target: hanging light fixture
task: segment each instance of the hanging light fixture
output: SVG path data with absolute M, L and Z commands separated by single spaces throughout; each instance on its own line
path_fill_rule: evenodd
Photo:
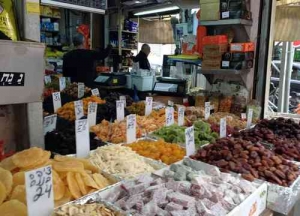
M 168 7 L 160 8 L 155 9 L 147 10 L 135 13 L 133 14 L 136 16 L 141 16 L 151 14 L 153 14 L 165 12 L 172 11 L 180 9 L 178 6 L 172 6 Z

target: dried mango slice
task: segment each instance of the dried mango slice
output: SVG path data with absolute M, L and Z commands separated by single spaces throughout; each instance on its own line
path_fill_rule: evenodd
M 84 165 L 84 169 L 87 170 L 89 170 L 93 172 L 93 173 L 98 172 L 99 172 L 99 169 L 95 166 L 88 160 L 87 159 L 83 159 L 71 157 L 63 156 L 59 155 L 55 155 L 54 160 L 59 162 L 70 161 L 76 161 L 80 162 Z
M 86 185 L 95 189 L 100 189 L 96 182 L 94 180 L 90 175 L 86 174 L 82 176 L 84 177 L 83 178 L 85 185 Z
M 18 185 L 25 185 L 25 172 L 18 172 L 14 174 L 13 175 L 13 187 L 17 186 Z
M 0 168 L 0 182 L 2 182 L 6 189 L 7 195 L 9 195 L 12 189 L 13 181 L 12 175 L 11 172 L 2 168 Z
M 69 161 L 57 162 L 53 162 L 52 167 L 55 171 L 60 172 L 79 172 L 83 173 L 84 171 L 84 167 L 82 163 L 77 161 L 71 160 Z
M 80 173 L 75 173 L 75 178 L 82 194 L 85 195 L 88 193 L 88 189 L 84 182 L 82 177 Z
M 25 167 L 20 170 L 23 171 L 28 171 L 32 170 L 46 166 L 50 165 L 52 163 L 49 159 L 51 155 L 51 152 L 49 151 L 43 151 L 42 155 L 38 162 L 35 164 L 34 165 Z
M 17 200 L 11 200 L 6 202 L 1 205 L 0 206 L 0 210 L 1 216 L 27 216 L 27 209 L 26 205 L 21 202 Z
M 0 167 L 9 171 L 11 171 L 17 168 L 17 167 L 13 162 L 12 157 L 7 157 L 9 158 L 6 158 L 0 162 Z
M 79 199 L 82 195 L 79 187 L 75 178 L 75 174 L 73 172 L 69 172 L 67 175 L 67 179 L 68 187 L 70 191 L 70 192 L 75 199 Z
M 65 193 L 66 188 L 63 181 L 61 179 L 58 173 L 54 170 L 52 170 L 53 179 L 53 183 L 54 199 L 55 201 L 58 200 L 62 199 Z
M 19 185 L 14 188 L 10 198 L 12 200 L 17 200 L 25 204 L 25 205 L 27 204 L 26 199 L 26 189 L 24 185 Z
M 43 150 L 39 148 L 35 147 L 17 153 L 12 156 L 13 163 L 18 167 L 20 168 L 24 168 L 28 167 L 33 166 L 39 163 L 40 158 L 43 156 Z
M 66 188 L 64 196 L 60 200 L 56 200 L 55 203 L 55 207 L 57 207 L 69 202 L 72 200 L 72 196 L 68 188 Z
M 7 195 L 6 189 L 3 183 L 1 181 L 0 184 L 0 206 L 2 204 L 5 199 L 6 199 Z
M 101 189 L 107 187 L 109 185 L 109 181 L 104 177 L 100 174 L 99 173 L 95 173 L 91 175 L 93 176 L 93 178 L 99 187 Z

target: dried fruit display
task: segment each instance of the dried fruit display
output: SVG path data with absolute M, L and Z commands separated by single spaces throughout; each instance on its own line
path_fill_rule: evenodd
M 219 110 L 221 112 L 225 112 L 229 113 L 230 112 L 233 100 L 232 96 L 225 96 L 220 99 Z
M 131 106 L 134 101 L 133 100 L 129 95 L 125 95 L 115 92 L 110 93 L 109 95 L 104 98 L 107 102 L 116 103 L 117 100 L 120 100 L 120 96 L 125 96 L 126 98 L 126 106 Z
M 226 125 L 226 136 L 228 136 L 232 134 L 236 131 L 238 131 L 228 125 Z M 216 124 L 211 124 L 211 129 L 212 131 L 218 133 L 219 135 L 220 131 L 220 125 Z
M 235 115 L 239 116 L 242 114 L 240 113 L 245 113 L 247 104 L 247 101 L 245 97 L 239 96 L 234 96 L 233 98 L 233 102 L 231 108 L 231 113 L 235 114 Z
M 140 155 L 144 156 L 145 157 L 151 158 L 155 160 L 159 160 L 168 165 L 176 162 L 183 159 L 186 154 L 186 153 L 185 149 L 180 146 L 176 144 L 170 143 L 168 143 L 162 140 L 155 141 L 151 140 L 141 140 L 134 143 L 125 146 L 132 148 L 131 149 Z
M 61 92 L 64 93 L 68 95 L 69 95 L 75 99 L 79 98 L 78 97 L 78 83 L 73 83 L 69 85 Z M 85 86 L 84 91 L 84 95 L 91 94 L 91 88 Z
M 127 111 L 128 109 L 129 113 L 134 114 L 141 115 L 139 116 L 144 116 L 145 114 L 145 102 L 143 101 L 135 103 L 134 102 L 131 106 L 127 106 Z
M 218 167 L 224 172 L 233 171 L 231 172 L 241 173 L 243 178 L 247 180 L 252 181 L 257 178 L 286 187 L 291 185 L 299 176 L 299 168 L 295 164 L 284 159 L 282 156 L 278 155 L 267 149 L 261 144 L 258 143 L 254 144 L 244 140 L 233 138 L 224 138 L 217 141 L 217 142 L 204 147 L 198 151 L 195 155 L 191 156 L 192 159 L 199 160 Z
M 231 127 L 238 130 L 245 129 L 247 124 L 246 122 L 241 120 L 240 117 L 237 116 L 233 114 L 226 112 L 217 112 L 219 113 L 214 113 L 209 117 L 210 118 L 206 121 L 211 124 L 215 124 L 219 125 L 221 119 L 226 117 L 226 124 Z
M 204 118 L 205 112 L 204 107 L 195 107 L 191 106 L 193 107 L 186 107 L 185 111 L 185 115 L 187 119 L 191 122 L 195 122 L 196 121 L 200 118 Z

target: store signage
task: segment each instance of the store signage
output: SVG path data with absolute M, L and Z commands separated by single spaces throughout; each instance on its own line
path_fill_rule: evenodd
M 249 129 L 252 125 L 253 113 L 253 109 L 249 109 L 247 115 L 247 128 Z
M 100 93 L 98 88 L 93 89 L 92 90 L 91 89 L 92 95 L 100 97 Z
M 89 132 L 88 121 L 87 119 L 83 119 L 81 120 L 76 120 L 75 124 L 76 132 L 75 130 L 76 136 L 76 156 L 79 158 L 85 158 L 89 155 L 90 149 L 90 139 Z
M 124 107 L 127 107 L 126 100 L 126 96 L 120 96 L 119 99 L 121 101 L 124 103 Z
M 206 120 L 210 117 L 211 107 L 210 102 L 205 102 L 205 120 Z
M 80 100 L 78 101 L 74 101 L 75 112 L 76 120 L 77 120 L 81 119 L 84 115 L 83 102 L 84 101 Z
M 174 108 L 172 107 L 166 107 L 165 111 L 166 121 L 166 126 L 170 126 L 174 124 Z
M 84 83 L 78 83 L 78 98 L 80 98 L 84 97 L 85 91 L 85 87 Z
M 183 126 L 184 124 L 185 111 L 185 107 L 183 106 L 178 106 L 178 124 L 179 126 Z
M 51 132 L 55 130 L 56 129 L 57 119 L 57 114 L 53 114 L 55 115 L 46 116 L 44 119 L 44 135 L 45 135 L 49 132 Z
M 119 101 L 121 100 L 117 101 L 116 102 L 116 108 L 117 116 L 117 120 L 120 121 L 124 120 L 125 115 L 124 110 L 124 105 L 123 101 Z
M 59 85 L 60 91 L 63 91 L 66 87 L 66 78 L 64 77 L 60 77 L 59 80 Z
M 89 127 L 96 125 L 97 109 L 98 104 L 93 102 L 90 102 L 88 105 L 88 119 Z
M 41 3 L 45 5 L 56 6 L 54 7 L 59 7 L 76 10 L 84 11 L 94 13 L 104 14 L 107 6 L 107 0 L 41 0 Z
M 53 183 L 52 176 L 52 170 L 50 165 L 45 167 L 39 168 L 25 173 L 26 201 L 27 199 L 27 211 L 28 215 L 33 216 L 48 216 L 52 214 L 54 207 Z
M 220 120 L 220 138 L 222 138 L 226 137 L 227 132 L 226 129 L 227 125 L 226 127 L 226 117 L 221 119 Z
M 45 76 L 44 78 L 45 84 L 47 84 L 51 83 L 52 79 L 51 81 L 51 76 Z
M 24 86 L 25 74 L 26 73 L 10 72 L 0 72 L 0 86 Z
M 228 11 L 224 12 L 222 12 L 221 17 L 222 15 L 222 19 L 226 19 L 230 17 L 230 12 Z
M 246 120 L 247 118 L 247 114 L 245 113 L 241 113 L 241 120 Z
M 194 131 L 194 127 L 192 127 L 194 126 L 190 127 L 186 129 L 185 130 L 185 140 L 186 152 L 186 156 L 188 156 L 188 157 L 194 154 L 196 149 L 195 148 L 195 140 Z
M 61 97 L 60 92 L 54 92 L 56 93 L 52 93 L 53 102 L 54 112 L 58 112 L 56 111 L 62 106 L 61 101 Z
M 127 134 L 126 139 L 127 143 L 132 143 L 136 141 L 136 115 L 134 114 L 130 115 L 128 115 L 126 120 L 127 126 Z
M 151 114 L 153 107 L 153 97 L 146 97 L 145 106 L 145 116 L 147 116 Z

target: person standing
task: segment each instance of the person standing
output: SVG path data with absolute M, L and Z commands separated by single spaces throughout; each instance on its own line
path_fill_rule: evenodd
M 148 57 L 151 51 L 151 49 L 149 45 L 147 44 L 143 44 L 141 50 L 137 56 L 133 58 L 133 60 L 136 64 L 138 61 L 139 65 L 139 68 L 142 69 L 149 70 L 151 69 L 150 64 L 148 60 Z

